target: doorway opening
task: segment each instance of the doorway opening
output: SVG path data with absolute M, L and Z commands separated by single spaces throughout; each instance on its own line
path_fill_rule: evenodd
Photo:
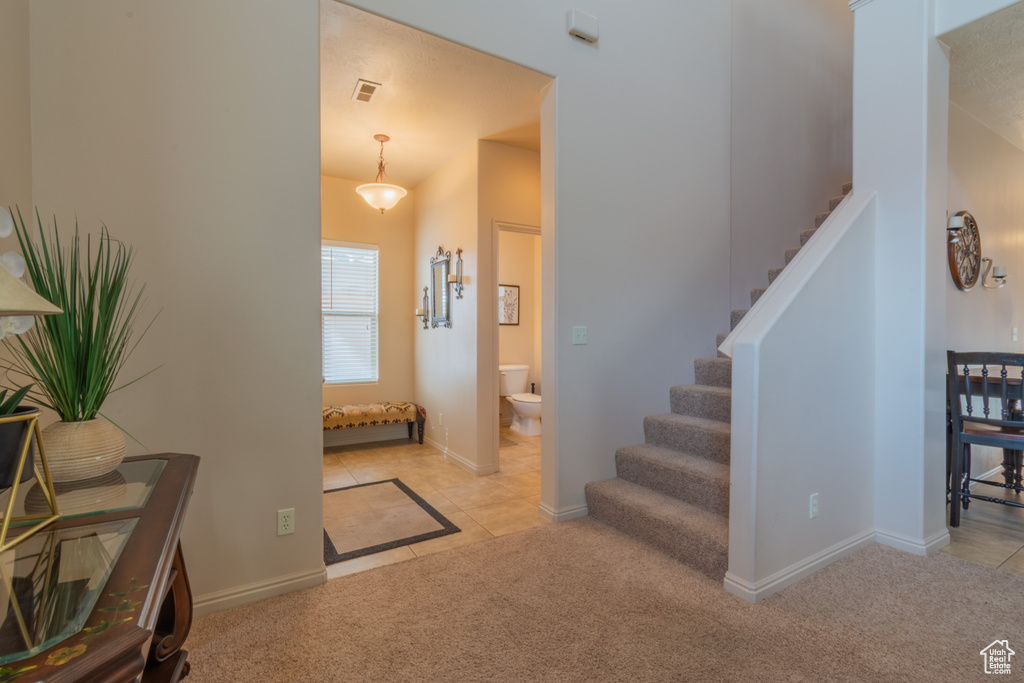
M 372 381 L 324 382 L 323 405 L 327 407 L 406 402 L 423 409 L 423 441 L 407 435 L 405 424 L 370 425 L 324 431 L 324 491 L 367 486 L 396 478 L 418 498 L 461 529 L 443 536 L 399 545 L 352 560 L 349 568 L 329 567 L 331 577 L 542 524 L 540 480 L 543 455 L 536 436 L 529 452 L 509 452 L 503 463 L 499 454 L 497 280 L 497 218 L 535 226 L 541 224 L 541 129 L 553 130 L 553 78 L 334 1 L 321 0 L 321 239 L 378 254 L 375 377 Z M 461 291 L 445 290 L 451 325 L 411 314 L 416 309 L 431 309 L 433 278 L 431 260 L 449 252 L 454 276 L 457 253 L 463 275 Z M 409 194 L 383 213 L 365 204 L 354 188 L 372 181 L 378 159 L 378 133 L 389 137 L 384 152 L 388 182 L 406 189 Z M 540 348 L 537 342 L 535 386 L 539 394 Z M 325 529 L 334 510 L 324 497 Z M 366 82 L 373 85 L 371 96 L 364 96 Z

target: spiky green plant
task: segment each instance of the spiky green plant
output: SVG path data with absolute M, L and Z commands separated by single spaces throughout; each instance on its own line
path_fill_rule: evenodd
M 3 389 L 0 393 L 0 416 L 12 415 L 19 406 L 21 402 L 34 385 L 28 385 L 16 391 L 7 399 L 8 389 Z
M 37 388 L 28 394 L 31 399 L 53 410 L 66 422 L 86 421 L 95 417 L 109 394 L 142 378 L 114 387 L 115 379 L 138 342 L 131 343 L 141 303 L 144 285 L 134 292 L 128 277 L 134 250 L 111 237 L 103 225 L 94 251 L 92 236 L 87 237 L 83 252 L 77 224 L 68 247 L 62 246 L 55 218 L 52 234 L 49 238 L 37 210 L 38 243 L 30 234 L 18 209 L 15 231 L 26 262 L 26 274 L 38 294 L 62 309 L 63 313 L 39 317 L 30 331 L 14 337 L 4 337 L 3 342 L 10 353 L 7 376 L 21 375 L 30 379 Z

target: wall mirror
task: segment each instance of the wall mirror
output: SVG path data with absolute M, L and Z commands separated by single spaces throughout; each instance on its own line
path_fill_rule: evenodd
M 437 253 L 431 260 L 431 326 L 435 328 L 440 326 L 452 328 L 450 304 L 450 286 L 448 280 L 451 261 L 451 251 L 445 252 L 440 245 Z

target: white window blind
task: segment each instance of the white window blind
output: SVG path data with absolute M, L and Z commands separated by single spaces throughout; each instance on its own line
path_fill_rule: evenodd
M 322 246 L 321 267 L 322 291 L 322 344 L 324 381 L 329 384 L 371 382 L 378 381 L 378 251 L 376 245 L 358 245 L 336 242 L 324 242 Z

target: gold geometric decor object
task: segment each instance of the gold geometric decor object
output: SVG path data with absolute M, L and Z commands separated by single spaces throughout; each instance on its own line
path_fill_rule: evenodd
M 60 518 L 56 497 L 38 421 L 39 410 L 0 417 L 0 424 L 25 422 L 18 455 L 18 463 L 0 528 L 0 553 L 14 547 Z M 33 464 L 35 476 L 39 483 L 46 501 L 48 510 L 42 513 L 13 516 L 17 495 L 25 465 L 28 459 L 33 437 L 40 457 Z M 17 526 L 18 531 L 25 529 L 14 538 L 8 537 L 12 524 L 19 524 L 23 522 L 36 522 L 30 526 L 26 527 Z

